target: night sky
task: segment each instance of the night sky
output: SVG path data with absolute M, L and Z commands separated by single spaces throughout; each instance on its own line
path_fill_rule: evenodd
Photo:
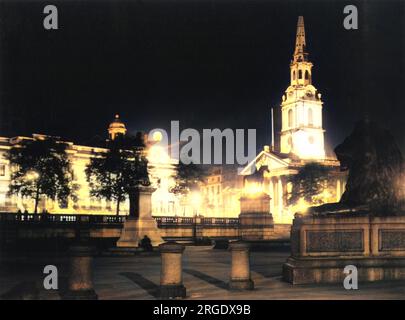
M 405 48 L 405 2 L 395 1 L 235 1 L 231 0 L 143 1 L 96 1 L 0 1 L 0 136 L 26 135 L 34 132 L 61 136 L 65 139 L 84 144 L 97 135 L 106 137 L 106 128 L 117 112 L 126 123 L 130 131 L 168 128 L 171 120 L 180 120 L 180 128 L 257 128 L 258 146 L 270 143 L 270 106 L 280 105 L 282 94 L 289 84 L 289 66 L 294 47 L 297 17 L 303 14 L 305 21 L 309 57 L 313 64 L 313 84 L 321 92 L 324 103 L 324 125 L 329 143 L 334 147 L 350 133 L 354 122 L 366 114 L 383 126 L 390 129 L 405 153 Z M 348 4 L 357 4 L 359 11 L 359 30 L 349 31 L 343 28 L 343 7 Z M 43 28 L 43 9 L 46 4 L 56 4 L 59 12 L 59 30 L 48 31 Z

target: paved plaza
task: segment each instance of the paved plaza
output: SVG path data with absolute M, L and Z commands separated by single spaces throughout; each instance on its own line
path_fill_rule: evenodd
M 255 283 L 255 290 L 248 292 L 230 292 L 227 288 L 230 269 L 230 253 L 226 250 L 214 250 L 209 246 L 199 247 L 188 246 L 185 251 L 183 259 L 183 272 L 184 284 L 187 289 L 187 299 L 211 299 L 215 300 L 228 299 L 370 299 L 403 299 L 405 295 L 405 281 L 359 284 L 359 290 L 345 290 L 342 285 L 307 285 L 293 286 L 281 280 L 281 266 L 290 253 L 286 250 L 272 250 L 272 252 L 252 252 L 251 257 L 251 264 L 252 278 Z M 156 299 L 160 276 L 160 258 L 157 253 L 125 257 L 96 257 L 94 264 L 94 287 L 100 299 Z M 39 264 L 38 267 L 30 266 L 23 266 L 19 268 L 2 268 L 0 275 L 0 294 L 3 299 L 61 299 L 58 292 L 41 288 L 44 276 Z M 62 268 L 60 272 L 60 287 L 62 291 L 66 278 L 66 269 Z

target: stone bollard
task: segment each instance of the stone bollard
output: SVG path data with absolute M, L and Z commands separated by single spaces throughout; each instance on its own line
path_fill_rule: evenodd
M 254 290 L 254 283 L 251 279 L 250 274 L 249 247 L 248 244 L 241 241 L 237 241 L 230 244 L 230 248 L 232 257 L 231 276 L 229 284 L 229 289 L 234 290 Z
M 161 269 L 160 292 L 160 298 L 165 299 L 183 298 L 186 297 L 186 289 L 183 284 L 182 277 L 182 255 L 185 248 L 184 246 L 175 242 L 170 241 L 159 245 L 159 247 L 161 254 L 161 258 L 162 264 Z
M 73 300 L 97 300 L 97 295 L 93 287 L 92 274 L 92 257 L 94 253 L 94 249 L 87 245 L 75 245 L 70 247 L 69 251 L 70 255 L 70 271 L 68 281 L 68 292 L 64 299 Z

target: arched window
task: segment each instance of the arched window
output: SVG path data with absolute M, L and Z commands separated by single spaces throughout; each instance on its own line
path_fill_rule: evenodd
M 293 80 L 297 79 L 296 78 L 296 73 L 294 69 L 293 74 Z
M 298 73 L 298 78 L 301 79 L 302 79 L 302 70 L 299 70 Z
M 308 80 L 309 80 L 309 73 L 307 69 L 305 72 L 305 79 Z
M 293 125 L 293 111 L 291 108 L 288 112 L 288 126 L 290 129 Z
M 313 111 L 310 107 L 308 110 L 308 124 L 309 126 L 313 126 Z

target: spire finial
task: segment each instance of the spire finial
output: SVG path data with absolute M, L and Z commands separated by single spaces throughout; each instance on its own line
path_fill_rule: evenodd
M 297 27 L 296 42 L 294 54 L 294 62 L 305 61 L 307 60 L 306 45 L 305 33 L 304 20 L 303 16 L 299 16 L 298 19 Z

